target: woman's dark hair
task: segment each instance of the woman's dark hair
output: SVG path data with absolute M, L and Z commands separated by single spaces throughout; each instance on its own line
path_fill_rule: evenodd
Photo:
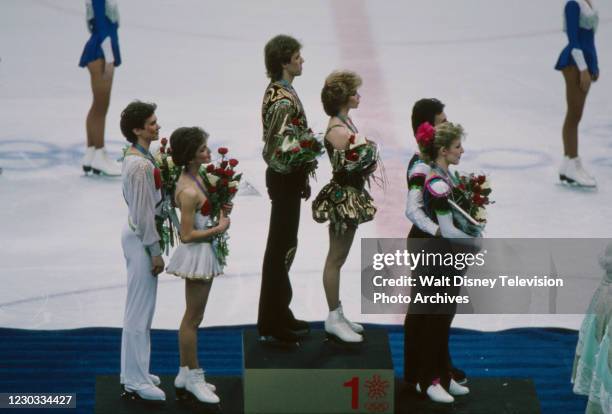
M 172 159 L 177 166 L 186 166 L 195 158 L 196 152 L 202 145 L 206 143 L 209 136 L 202 128 L 196 127 L 182 127 L 175 130 L 170 137 L 170 146 L 172 150 Z
M 417 101 L 413 106 L 411 119 L 413 131 L 415 135 L 418 128 L 423 122 L 429 122 L 433 126 L 435 123 L 435 116 L 443 112 L 445 105 L 440 100 L 433 98 L 425 98 Z
M 285 35 L 277 35 L 266 43 L 264 51 L 267 76 L 273 81 L 281 79 L 283 71 L 282 65 L 290 62 L 293 55 L 301 49 L 301 44 L 293 37 Z
M 154 114 L 157 107 L 155 103 L 147 103 L 139 101 L 133 101 L 121 112 L 120 128 L 125 138 L 131 143 L 136 143 L 137 137 L 132 130 L 138 128 L 140 129 L 144 128 L 146 120 Z
M 354 72 L 348 71 L 333 71 L 327 78 L 321 92 L 321 98 L 324 109 L 327 115 L 332 116 L 338 115 L 340 108 L 348 103 L 349 98 L 357 93 L 357 89 L 361 86 L 362 80 L 360 76 Z

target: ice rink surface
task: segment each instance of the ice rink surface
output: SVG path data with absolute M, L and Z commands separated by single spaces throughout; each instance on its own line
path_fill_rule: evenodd
M 558 185 L 556 173 L 562 152 L 560 132 L 565 110 L 563 78 L 553 67 L 567 41 L 562 29 L 563 0 L 307 1 L 268 1 L 132 0 L 120 2 L 121 22 L 119 33 L 123 63 L 116 71 L 106 130 L 107 146 L 116 157 L 125 143 L 118 128 L 120 110 L 133 99 L 157 102 L 163 137 L 179 126 L 201 125 L 211 134 L 210 147 L 228 146 L 259 195 L 238 195 L 232 217 L 229 265 L 224 276 L 215 281 L 204 319 L 204 327 L 256 322 L 260 274 L 269 216 L 262 158 L 260 107 L 266 81 L 262 49 L 267 40 L 278 33 L 291 34 L 303 43 L 304 73 L 294 82 L 314 131 L 323 131 L 327 121 L 318 97 L 325 77 L 334 69 L 354 69 L 363 76 L 361 107 L 352 114 L 360 130 L 382 145 L 389 182 L 385 190 L 373 189 L 379 212 L 374 222 L 361 226 L 357 237 L 405 237 L 410 226 L 404 215 L 406 164 L 416 148 L 409 123 L 412 104 L 421 97 L 437 97 L 446 103 L 448 119 L 464 125 L 468 135 L 459 171 L 484 171 L 492 177 L 496 203 L 489 208 L 488 237 L 529 238 L 607 238 L 612 230 L 612 2 L 599 0 L 600 24 L 596 37 L 602 78 L 591 87 L 580 131 L 580 155 L 599 183 L 598 191 L 582 191 Z M 121 194 L 120 179 L 83 177 L 79 162 L 85 148 L 85 118 L 91 100 L 88 72 L 77 65 L 87 34 L 82 0 L 0 0 L 0 166 L 5 170 L 0 177 L 0 280 L 0 326 L 31 329 L 62 329 L 89 326 L 122 326 L 126 276 L 120 236 L 127 212 Z M 302 204 L 298 252 L 291 272 L 294 291 L 292 306 L 296 315 L 309 320 L 324 320 L 327 311 L 320 279 L 328 243 L 326 227 L 311 220 L 310 201 Z M 578 329 L 582 315 L 457 315 L 454 326 L 492 331 L 517 326 L 557 326 Z M 402 323 L 403 315 L 360 315 L 359 244 L 357 240 L 342 272 L 341 296 L 347 315 L 357 320 L 380 323 Z M 177 329 L 184 307 L 183 281 L 163 273 L 160 278 L 154 328 Z M 313 189 L 315 194 L 330 178 L 330 163 L 323 156 Z M 583 277 L 595 287 L 602 274 L 588 270 Z

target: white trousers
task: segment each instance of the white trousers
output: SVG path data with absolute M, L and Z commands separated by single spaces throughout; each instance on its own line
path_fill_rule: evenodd
M 158 278 L 151 273 L 152 262 L 142 242 L 130 228 L 127 224 L 122 231 L 122 245 L 127 267 L 127 294 L 122 335 L 121 356 L 121 370 L 120 381 L 134 391 L 153 385 L 149 376 L 150 354 L 150 330 L 155 309 Z

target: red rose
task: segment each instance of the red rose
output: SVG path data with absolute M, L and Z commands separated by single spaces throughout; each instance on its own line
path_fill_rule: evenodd
M 228 162 L 227 161 L 223 161 L 220 163 L 220 167 L 223 169 L 227 168 L 228 164 Z
M 349 139 L 349 143 L 352 144 L 356 143 L 355 142 L 355 135 L 351 135 Z
M 458 186 L 459 189 L 463 191 L 465 191 L 466 188 L 464 183 L 460 183 Z
M 224 147 L 221 147 L 218 149 L 218 153 L 222 155 L 224 155 L 228 153 L 228 148 Z
M 300 141 L 300 147 L 302 148 L 306 148 L 310 147 L 310 141 L 306 140 L 302 140 L 304 141 Z
M 160 153 L 164 154 L 166 151 L 164 147 L 160 147 L 159 149 Z
M 215 193 L 217 190 L 218 189 L 214 186 L 212 186 L 208 188 L 209 193 Z
M 480 184 L 484 184 L 486 180 L 486 176 L 482 175 L 478 176 L 478 183 Z
M 167 138 L 165 137 L 161 139 L 161 144 L 162 146 L 166 146 L 168 142 Z
M 226 170 L 225 173 L 226 177 L 233 177 L 233 176 L 235 173 L 235 171 L 231 170 Z
M 200 211 L 202 215 L 207 216 L 210 214 L 211 210 L 211 206 L 208 200 L 206 200 L 202 206 Z
M 298 117 L 292 119 L 291 124 L 295 126 L 299 126 L 301 123 Z
M 238 191 L 236 187 L 231 187 L 233 188 L 229 188 L 229 192 L 230 194 L 234 194 Z
M 357 161 L 359 158 L 359 156 L 357 152 L 353 150 L 354 151 L 350 151 L 347 155 L 346 153 L 346 158 L 351 161 Z
M 300 148 L 296 147 L 292 149 L 291 152 L 294 153 L 298 153 L 300 150 Z
M 209 173 L 213 173 L 215 170 L 215 166 L 213 164 L 209 164 L 206 168 L 206 171 Z
M 220 186 L 225 187 L 227 186 L 229 181 L 228 180 L 227 178 L 224 178 L 220 180 Z
M 240 162 L 236 159 L 230 159 L 229 161 L 229 165 L 232 167 L 236 167 L 239 163 Z
M 215 174 L 219 176 L 225 175 L 224 174 L 224 170 L 221 168 L 216 168 L 215 170 Z
M 172 154 L 172 148 L 170 147 L 167 148 L 167 153 L 170 154 Z
M 161 171 L 157 168 L 154 168 L 153 174 L 154 176 L 154 180 L 156 189 L 161 189 L 162 183 Z

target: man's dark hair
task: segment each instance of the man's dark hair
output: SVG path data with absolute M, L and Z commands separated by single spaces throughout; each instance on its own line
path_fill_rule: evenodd
M 146 120 L 154 114 L 157 107 L 155 103 L 147 103 L 136 100 L 130 103 L 121 113 L 120 126 L 123 136 L 131 143 L 135 143 L 138 139 L 132 130 L 136 128 L 144 128 Z
M 413 131 L 415 135 L 418 128 L 423 122 L 429 122 L 433 127 L 435 119 L 435 116 L 443 112 L 445 105 L 439 100 L 435 98 L 425 98 L 417 101 L 413 106 L 411 119 Z
M 269 78 L 274 81 L 281 79 L 283 71 L 282 65 L 290 62 L 292 55 L 300 50 L 302 46 L 295 38 L 285 35 L 278 35 L 267 42 L 264 50 L 266 71 Z

